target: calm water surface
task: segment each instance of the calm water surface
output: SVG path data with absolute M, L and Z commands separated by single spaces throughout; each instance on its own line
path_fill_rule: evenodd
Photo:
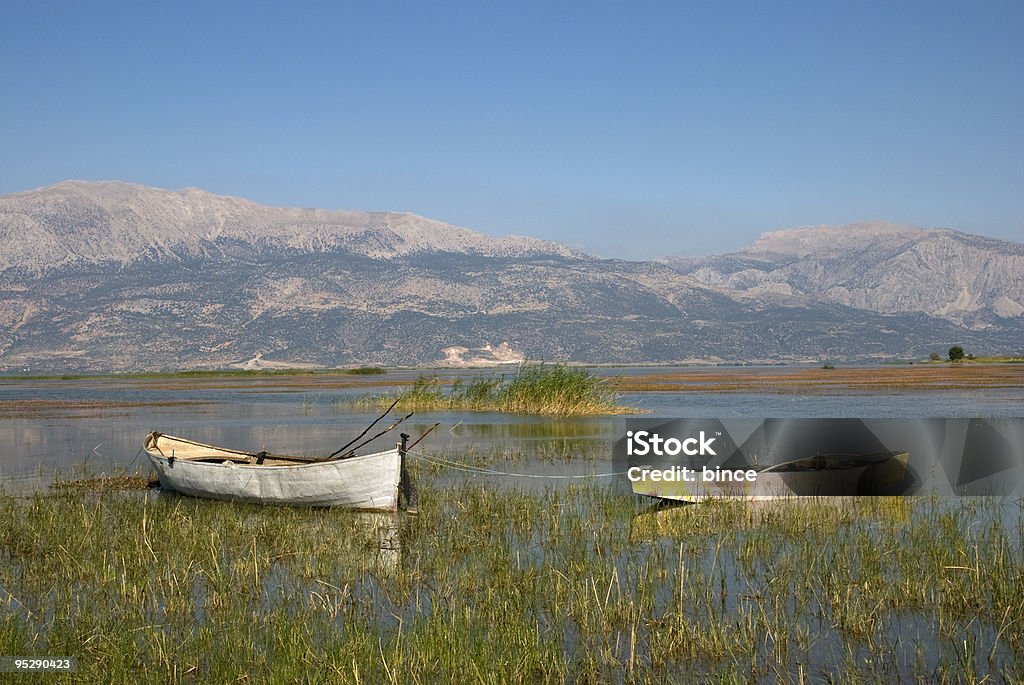
M 423 372 L 406 371 L 352 381 L 357 387 L 319 388 L 299 376 L 289 388 L 261 379 L 136 379 L 0 381 L 0 479 L 7 487 L 39 485 L 83 463 L 96 470 L 145 466 L 145 456 L 138 453 L 146 433 L 154 430 L 236 448 L 306 454 L 327 454 L 344 445 L 379 415 L 378 411 L 351 408 L 351 399 L 395 389 L 394 381 L 411 381 Z M 624 394 L 621 401 L 657 417 L 909 417 L 1021 416 L 1024 405 L 1024 388 L 916 392 L 812 394 L 653 392 Z M 608 471 L 607 444 L 622 433 L 624 417 L 597 417 L 561 419 L 479 412 L 419 413 L 401 427 L 415 437 L 438 421 L 442 425 L 421 444 L 426 451 L 456 456 L 460 451 L 508 449 L 539 457 L 519 464 L 518 471 L 532 473 L 565 471 L 565 465 L 551 465 L 550 454 L 588 453 L 587 463 L 573 468 L 596 472 Z M 397 440 L 397 430 L 366 447 L 388 447 Z M 611 375 L 651 371 L 646 369 L 611 369 Z M 371 431 L 371 435 L 390 423 L 386 419 Z M 467 377 L 478 376 L 480 371 L 465 371 Z

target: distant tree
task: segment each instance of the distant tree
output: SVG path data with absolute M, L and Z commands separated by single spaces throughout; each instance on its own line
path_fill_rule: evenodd
M 932 361 L 938 361 L 942 358 L 941 357 L 939 353 L 934 351 L 929 354 L 929 359 Z
M 957 345 L 951 347 L 948 352 L 948 359 L 952 362 L 961 361 L 965 356 L 964 350 L 962 346 Z

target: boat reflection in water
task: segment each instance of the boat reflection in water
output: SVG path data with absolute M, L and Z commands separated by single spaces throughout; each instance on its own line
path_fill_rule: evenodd
M 803 521 L 808 517 L 816 519 L 870 520 L 901 524 L 910 523 L 913 498 L 897 496 L 885 497 L 828 496 L 822 497 L 780 498 L 756 500 L 720 499 L 725 507 L 718 507 L 709 515 L 707 505 L 663 500 L 649 506 L 634 516 L 630 529 L 630 542 L 654 542 L 664 539 L 692 540 L 696 531 L 700 531 L 703 540 L 712 535 L 724 535 L 732 532 Z
M 390 575 L 400 570 L 401 555 L 400 521 L 398 512 L 353 512 L 356 533 L 365 545 L 368 552 L 376 550 L 376 565 L 379 570 L 386 575 Z

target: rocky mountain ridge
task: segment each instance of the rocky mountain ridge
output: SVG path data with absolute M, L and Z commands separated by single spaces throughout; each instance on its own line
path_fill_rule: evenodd
M 1020 352 L 1024 318 L 1011 314 L 1018 297 L 1020 245 L 951 233 L 877 227 L 849 237 L 848 255 L 832 241 L 821 247 L 813 232 L 770 234 L 743 253 L 695 261 L 633 262 L 595 258 L 547 241 L 519 237 L 497 238 L 413 215 L 267 207 L 196 190 L 169 191 L 119 183 L 69 182 L 0 198 L 0 372 L 93 371 L 261 366 L 505 362 L 518 359 L 612 363 L 884 359 L 896 356 L 923 356 L 962 343 L 975 352 Z M 933 299 L 908 300 L 907 282 L 920 283 L 923 291 L 947 292 L 945 278 L 962 288 L 965 267 L 989 274 L 969 283 L 979 294 L 965 322 L 913 309 L 883 312 L 885 287 L 896 300 L 936 307 Z M 956 246 L 946 273 L 936 266 L 943 244 Z M 842 287 L 868 303 L 876 309 L 841 302 Z M 893 264 L 903 264 L 902 287 L 884 277 Z M 910 268 L 921 258 L 921 274 Z
M 703 258 L 664 258 L 664 263 L 708 286 L 734 297 L 789 303 L 823 301 L 881 313 L 921 312 L 978 330 L 998 325 L 1001 319 L 1015 319 L 1024 314 L 1024 245 L 942 229 L 929 229 L 878 222 L 840 226 L 807 227 L 767 233 L 748 248 L 732 254 Z
M 216 195 L 194 188 L 172 191 L 119 182 L 68 181 L 44 188 L 0 197 L 0 271 L 14 267 L 36 275 L 70 266 L 115 264 L 124 265 L 143 260 L 183 260 L 199 258 L 255 259 L 265 254 L 329 252 L 342 252 L 385 260 L 419 253 L 448 252 L 519 258 L 535 254 L 573 255 L 572 251 L 556 243 L 525 237 L 493 238 L 470 230 L 407 213 L 349 211 L 268 207 L 240 198 Z

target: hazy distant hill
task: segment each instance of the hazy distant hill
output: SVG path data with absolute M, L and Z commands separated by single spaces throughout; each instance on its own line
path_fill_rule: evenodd
M 782 303 L 825 301 L 883 313 L 921 312 L 974 328 L 996 327 L 1007 320 L 1019 319 L 1024 311 L 1024 245 L 961 233 L 946 229 L 926 229 L 878 222 L 834 227 L 823 226 L 766 233 L 750 247 L 733 254 L 696 259 L 666 258 L 665 263 L 709 286 L 731 295 Z
M 91 182 L 69 181 L 42 189 L 0 197 L 0 270 L 13 267 L 36 275 L 62 268 L 113 263 L 129 265 L 144 261 L 170 262 L 192 259 L 254 259 L 264 255 L 274 255 L 337 252 L 384 260 L 418 253 L 445 252 L 516 258 L 537 254 L 572 255 L 571 251 L 559 244 L 523 237 L 496 238 L 410 214 L 334 211 L 315 209 L 266 207 L 240 198 L 220 196 L 191 188 L 177 192 L 118 182 Z
M 993 247 L 986 263 L 1002 270 L 975 285 L 981 307 L 965 310 L 983 330 L 969 330 L 941 317 L 927 291 L 944 292 L 961 271 L 943 271 L 927 260 L 915 271 L 912 258 L 898 259 L 889 237 L 854 248 L 855 257 L 815 247 L 814 239 L 764 238 L 747 252 L 693 263 L 675 259 L 668 264 L 597 259 L 551 242 L 519 237 L 496 238 L 413 215 L 267 207 L 194 189 L 174 192 L 121 183 L 70 182 L 0 198 L 0 370 L 100 370 L 220 367 L 235 364 L 408 364 L 479 358 L 631 363 L 706 360 L 840 359 L 916 355 L 962 343 L 975 352 L 1021 350 L 1022 317 L 1011 313 L 1020 296 L 1020 246 L 949 232 L 919 231 L 919 240 L 933 233 L 956 243 Z M 846 263 L 853 278 L 895 258 L 907 274 L 895 283 L 881 266 L 878 278 L 818 288 L 816 279 L 835 278 L 831 264 Z M 923 310 L 888 314 L 875 302 L 904 301 L 911 281 Z M 870 303 L 839 298 L 839 285 L 858 294 L 877 281 Z M 929 260 L 940 259 L 930 246 Z

